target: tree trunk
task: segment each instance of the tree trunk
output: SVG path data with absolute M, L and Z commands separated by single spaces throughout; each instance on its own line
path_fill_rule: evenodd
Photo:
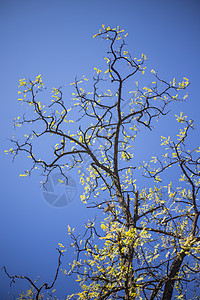
M 162 299 L 163 300 L 171 300 L 173 292 L 175 280 L 176 280 L 175 278 L 177 275 L 179 271 L 184 258 L 186 255 L 185 251 L 178 253 L 174 261 L 171 266 L 169 276 L 168 274 L 168 279 L 165 285 L 163 294 Z

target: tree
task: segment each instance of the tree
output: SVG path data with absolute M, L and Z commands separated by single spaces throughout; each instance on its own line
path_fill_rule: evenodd
M 186 145 L 186 140 L 195 123 L 182 113 L 176 117 L 181 127 L 174 142 L 170 137 L 161 137 L 165 152 L 161 158 L 153 157 L 150 163 L 137 164 L 133 158 L 135 141 L 139 129 L 148 133 L 156 125 L 156 121 L 168 113 L 168 104 L 186 99 L 185 91 L 190 81 L 185 77 L 178 84 L 174 78 L 170 83 L 161 79 L 155 70 L 151 69 L 152 83 L 141 88 L 139 82 L 133 83 L 139 78 L 143 83 L 146 72 L 146 57 L 143 53 L 140 58 L 133 58 L 126 49 L 125 39 L 127 35 L 119 27 L 112 29 L 103 25 L 96 37 L 100 37 L 108 42 L 107 65 L 105 72 L 96 67 L 91 91 L 84 90 L 88 80 L 84 77 L 80 80 L 76 79 L 72 84 L 76 90 L 73 94 L 74 106 L 69 108 L 64 104 L 62 88 L 53 88 L 52 103 L 43 105 L 38 99 L 44 92 L 44 84 L 40 75 L 33 81 L 20 80 L 20 102 L 33 109 L 34 115 L 15 119 L 15 125 L 19 127 L 30 125 L 32 132 L 25 135 L 25 141 L 12 140 L 14 146 L 8 151 L 15 156 L 24 151 L 33 163 L 32 168 L 21 176 L 28 176 L 33 169 L 39 167 L 43 169 L 46 176 L 45 184 L 51 172 L 57 168 L 63 176 L 63 180 L 67 180 L 67 172 L 72 169 L 79 168 L 84 161 L 85 157 L 89 157 L 91 161 L 88 167 L 89 177 L 80 171 L 80 181 L 85 188 L 80 200 L 96 209 L 104 209 L 105 214 L 100 226 L 97 219 L 85 224 L 85 233 L 82 237 L 69 227 L 69 232 L 75 252 L 75 259 L 68 270 L 62 270 L 67 275 L 75 273 L 82 289 L 78 294 L 69 295 L 67 299 L 173 299 L 188 299 L 188 294 L 198 300 L 200 247 L 198 194 L 200 185 L 200 147 L 189 149 Z M 57 141 L 53 149 L 53 156 L 38 158 L 33 149 L 45 134 Z M 144 177 L 150 178 L 146 188 L 141 188 L 137 185 L 138 169 L 142 170 Z M 173 167 L 177 174 L 177 179 L 173 184 L 166 174 Z M 60 244 L 62 251 L 64 246 Z

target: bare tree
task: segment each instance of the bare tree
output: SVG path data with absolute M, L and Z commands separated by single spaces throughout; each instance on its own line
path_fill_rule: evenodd
M 141 87 L 137 80 L 144 82 L 146 57 L 143 53 L 140 58 L 133 58 L 127 50 L 125 42 L 126 34 L 118 28 L 102 28 L 97 35 L 108 42 L 108 50 L 106 58 L 107 66 L 105 71 L 95 68 L 92 87 L 89 92 L 84 88 L 88 81 L 85 77 L 72 83 L 75 89 L 73 94 L 74 106 L 68 108 L 63 101 L 62 88 L 53 88 L 52 104 L 44 105 L 38 100 L 44 91 L 44 85 L 40 75 L 34 81 L 22 79 L 20 83 L 20 101 L 31 108 L 34 114 L 15 119 L 15 125 L 20 127 L 30 125 L 32 132 L 26 135 L 24 142 L 12 138 L 14 146 L 8 151 L 15 156 L 24 151 L 33 163 L 32 168 L 21 176 L 29 175 L 33 169 L 38 167 L 43 168 L 47 180 L 51 172 L 58 168 L 65 179 L 69 170 L 80 167 L 86 157 L 91 159 L 87 169 L 88 177 L 80 170 L 80 181 L 85 187 L 80 199 L 89 206 L 98 209 L 104 209 L 106 216 L 99 227 L 97 220 L 87 223 L 83 238 L 69 227 L 69 231 L 76 256 L 69 270 L 62 271 L 66 274 L 76 273 L 82 290 L 76 294 L 69 295 L 67 299 L 172 299 L 172 294 L 179 299 L 187 299 L 187 293 L 198 300 L 200 244 L 198 221 L 199 215 L 198 195 L 200 184 L 200 166 L 199 147 L 190 150 L 185 144 L 194 123 L 181 113 L 177 118 L 181 128 L 176 140 L 172 141 L 169 137 L 162 137 L 162 144 L 166 150 L 162 158 L 153 157 L 151 162 L 138 165 L 145 177 L 153 178 L 152 186 L 148 188 L 139 188 L 136 183 L 138 164 L 133 158 L 135 141 L 139 128 L 148 134 L 148 130 L 152 130 L 158 119 L 168 114 L 168 105 L 172 102 L 185 100 L 184 92 L 189 83 L 187 77 L 177 84 L 175 78 L 170 82 L 161 79 L 155 70 L 151 70 L 153 80 L 151 84 Z M 51 156 L 39 158 L 34 151 L 42 137 L 48 135 L 56 142 Z M 174 168 L 180 184 L 172 183 L 166 174 L 170 168 Z

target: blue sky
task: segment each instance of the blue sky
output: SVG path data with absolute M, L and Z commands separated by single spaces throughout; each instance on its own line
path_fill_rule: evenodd
M 103 24 L 112 27 L 119 26 L 129 33 L 127 40 L 129 52 L 136 56 L 143 52 L 148 56 L 147 67 L 157 69 L 162 77 L 169 80 L 175 77 L 180 80 L 185 76 L 191 80 L 188 102 L 175 105 L 168 119 L 160 121 L 159 126 L 155 131 L 157 135 L 169 135 L 175 131 L 173 117 L 181 110 L 195 120 L 196 128 L 192 142 L 199 144 L 199 123 L 200 119 L 199 112 L 200 107 L 199 98 L 200 42 L 199 38 L 200 22 L 200 2 L 196 0 L 175 0 L 162 1 L 158 0 L 122 1 L 70 1 L 66 0 L 48 1 L 19 1 L 0 0 L 0 38 L 1 42 L 0 55 L 1 109 L 0 149 L 1 171 L 1 189 L 0 232 L 1 244 L 0 267 L 5 265 L 11 274 L 27 274 L 34 279 L 40 274 L 41 281 L 50 281 L 54 273 L 57 261 L 57 255 L 56 248 L 59 242 L 64 244 L 68 242 L 67 231 L 67 225 L 81 230 L 82 226 L 94 212 L 88 211 L 80 201 L 79 196 L 81 192 L 78 177 L 74 178 L 77 191 L 76 196 L 70 204 L 62 208 L 57 208 L 48 204 L 42 194 L 40 184 L 41 179 L 39 172 L 35 172 L 30 178 L 20 178 L 19 174 L 28 168 L 28 161 L 20 155 L 13 164 L 10 156 L 4 155 L 4 150 L 12 147 L 8 140 L 14 132 L 13 119 L 23 113 L 22 108 L 17 100 L 18 84 L 20 78 L 34 79 L 37 75 L 41 74 L 46 86 L 50 88 L 62 85 L 69 86 L 76 76 L 91 78 L 95 67 L 101 67 L 104 62 L 106 44 L 101 40 L 91 38 Z M 0 271 L 0 299 L 8 299 L 8 292 L 15 296 L 25 286 L 25 282 L 19 281 L 10 289 L 8 278 Z M 155 154 L 160 141 L 155 139 L 150 135 L 140 137 L 137 145 L 136 158 L 143 160 L 140 149 L 148 144 L 148 152 L 146 156 Z M 60 298 L 73 291 L 72 282 L 60 274 L 56 293 Z M 66 88 L 65 100 L 70 102 L 71 88 Z M 62 261 L 64 266 L 68 257 Z

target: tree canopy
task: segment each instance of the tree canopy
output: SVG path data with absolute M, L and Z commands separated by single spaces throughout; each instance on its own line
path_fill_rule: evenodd
M 158 120 L 169 113 L 168 107 L 171 103 L 184 101 L 187 97 L 185 91 L 190 81 L 185 77 L 179 82 L 174 78 L 169 82 L 161 78 L 156 71 L 146 69 L 146 57 L 143 53 L 140 58 L 132 57 L 128 50 L 125 41 L 127 35 L 118 27 L 112 29 L 103 25 L 96 37 L 100 37 L 108 44 L 105 69 L 94 68 L 95 74 L 91 83 L 86 77 L 77 79 L 71 84 L 74 88 L 73 97 L 74 106 L 70 107 L 64 102 L 62 87 L 52 89 L 51 102 L 46 104 L 40 100 L 45 90 L 41 75 L 34 80 L 20 79 L 19 101 L 31 111 L 15 119 L 15 126 L 20 127 L 31 128 L 31 132 L 25 134 L 24 139 L 12 138 L 13 146 L 8 152 L 16 156 L 23 151 L 33 163 L 31 169 L 20 176 L 27 176 L 36 168 L 43 169 L 45 177 L 44 186 L 51 172 L 58 168 L 65 181 L 68 173 L 72 169 L 80 168 L 86 159 L 90 158 L 86 174 L 79 169 L 80 182 L 85 188 L 80 200 L 96 210 L 102 210 L 102 219 L 86 222 L 84 235 L 80 235 L 75 229 L 68 227 L 68 232 L 71 237 L 75 255 L 74 260 L 62 272 L 68 276 L 75 273 L 82 289 L 66 299 L 161 299 L 165 300 L 172 299 L 198 299 L 200 266 L 199 205 L 198 198 L 200 183 L 200 147 L 190 149 L 187 144 L 187 139 L 195 123 L 182 113 L 175 116 L 180 128 L 175 140 L 162 136 L 163 155 L 159 158 L 156 154 L 149 163 L 134 161 L 135 141 L 140 131 L 147 133 L 159 124 Z M 39 157 L 37 151 L 40 141 L 45 135 L 56 144 L 48 156 Z M 145 183 L 149 177 L 146 188 L 137 184 L 139 174 L 143 174 Z M 167 175 L 173 167 L 176 174 L 175 182 Z M 66 252 L 66 247 L 60 244 L 60 253 Z M 147 77 L 148 83 L 142 86 Z M 144 147 L 148 147 L 144 141 Z

